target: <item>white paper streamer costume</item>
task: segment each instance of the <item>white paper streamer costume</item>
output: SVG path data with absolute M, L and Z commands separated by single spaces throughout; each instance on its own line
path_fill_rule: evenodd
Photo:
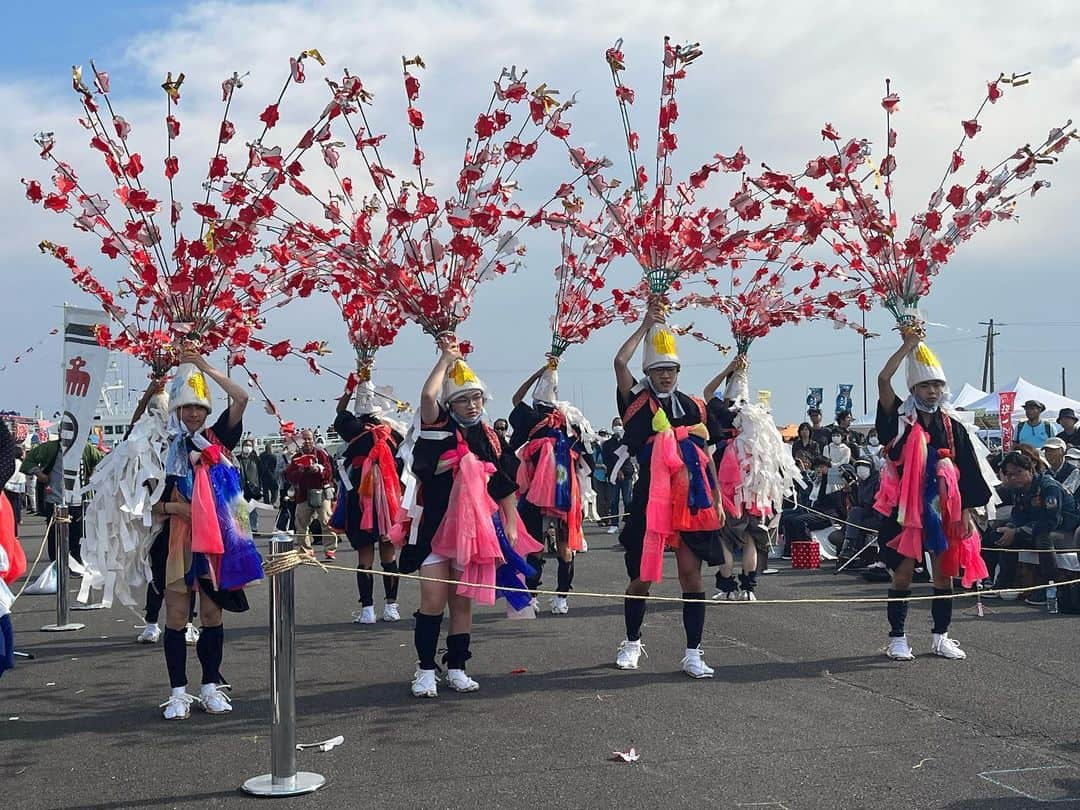
M 128 438 L 115 447 L 96 467 L 87 487 L 93 494 L 85 509 L 82 553 L 85 570 L 78 599 L 84 603 L 89 601 L 91 590 L 101 590 L 101 603 L 109 608 L 115 599 L 128 606 L 135 606 L 142 598 L 151 574 L 148 557 L 150 544 L 158 527 L 152 514 L 152 508 L 162 495 L 165 484 L 165 464 L 169 443 L 168 423 L 169 411 L 168 397 L 163 393 L 151 398 L 145 413 L 135 424 Z

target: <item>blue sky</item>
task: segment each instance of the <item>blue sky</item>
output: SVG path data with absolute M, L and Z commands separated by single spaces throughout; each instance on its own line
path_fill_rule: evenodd
M 68 240 L 106 278 L 111 270 L 93 245 L 79 244 L 63 221 L 24 202 L 20 177 L 49 177 L 31 142 L 35 130 L 55 130 L 73 164 L 89 162 L 85 141 L 72 126 L 78 109 L 69 90 L 69 66 L 94 59 L 112 75 L 114 98 L 131 115 L 146 163 L 160 165 L 162 145 L 148 125 L 160 126 L 160 83 L 166 70 L 184 70 L 190 79 L 184 101 L 187 146 L 204 162 L 221 80 L 234 70 L 252 71 L 236 121 L 243 135 L 280 80 L 290 54 L 317 46 L 329 59 L 328 76 L 347 64 L 377 90 L 376 114 L 390 128 L 401 123 L 399 54 L 425 55 L 426 150 L 435 165 L 455 158 L 492 77 L 505 62 L 524 65 L 565 92 L 581 90 L 572 118 L 578 138 L 621 165 L 618 124 L 602 52 L 619 36 L 625 36 L 630 80 L 639 90 L 639 129 L 654 121 L 656 62 L 663 30 L 677 39 L 700 38 L 704 52 L 681 91 L 679 177 L 716 152 L 744 146 L 752 159 L 789 167 L 820 151 L 819 127 L 828 120 L 847 133 L 880 136 L 882 80 L 890 75 L 901 95 L 898 200 L 904 217 L 923 204 L 957 138 L 959 121 L 971 115 L 984 86 L 998 71 L 1033 70 L 1033 82 L 990 111 L 969 159 L 992 162 L 1025 141 L 1041 140 L 1049 126 L 1080 112 L 1080 52 L 1072 34 L 1080 28 L 1080 8 L 1065 0 L 1049 0 L 1019 16 L 1008 2 L 981 2 L 975 11 L 928 2 L 872 5 L 844 0 L 824 6 L 792 2 L 644 3 L 474 2 L 315 0 L 309 2 L 56 4 L 43 13 L 21 2 L 6 9 L 6 49 L 0 53 L 0 146 L 10 158 L 0 169 L 0 254 L 8 290 L 29 291 L 0 321 L 1 366 L 54 327 L 63 300 L 87 304 L 58 265 L 37 253 L 39 239 Z M 925 307 L 935 326 L 929 334 L 955 385 L 981 382 L 983 321 L 990 315 L 1008 323 L 998 341 L 998 383 L 1019 375 L 1056 390 L 1080 328 L 1072 280 L 1080 242 L 1074 215 L 1080 208 L 1080 147 L 1047 174 L 1054 187 L 1023 203 L 1020 223 L 1002 223 L 963 246 L 938 279 Z M 462 334 L 478 346 L 473 364 L 497 395 L 492 411 L 506 410 L 516 385 L 544 360 L 557 245 L 549 233 L 530 237 L 527 270 L 483 287 Z M 753 345 L 751 388 L 772 390 L 778 422 L 798 419 L 807 385 L 823 386 L 829 399 L 838 383 L 856 383 L 855 402 L 861 406 L 859 338 L 824 325 L 787 327 Z M 627 330 L 615 325 L 569 353 L 561 370 L 564 397 L 574 399 L 597 424 L 614 415 L 610 359 Z M 341 390 L 337 378 L 305 376 L 300 366 L 254 360 L 267 388 L 297 423 L 327 424 L 332 406 L 291 401 L 334 397 Z M 58 396 L 56 340 L 4 374 L 4 409 L 54 408 Z M 346 370 L 351 363 L 335 309 L 324 299 L 283 310 L 268 329 L 279 337 L 328 339 L 338 352 L 325 365 Z M 399 343 L 379 355 L 377 379 L 413 400 L 433 357 L 429 339 L 407 326 Z M 710 348 L 682 340 L 684 390 L 698 391 L 723 360 Z M 887 335 L 870 348 L 869 383 L 893 345 L 888 316 L 876 310 L 868 326 Z M 694 314 L 695 325 L 725 341 L 722 319 Z M 269 417 L 251 414 L 257 430 L 271 427 Z M 1070 375 L 1070 394 L 1080 395 L 1080 378 Z

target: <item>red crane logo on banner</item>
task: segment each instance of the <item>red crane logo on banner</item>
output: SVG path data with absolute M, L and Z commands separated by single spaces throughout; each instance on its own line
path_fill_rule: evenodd
M 77 356 L 70 361 L 69 367 L 65 373 L 65 391 L 67 395 L 78 397 L 85 397 L 89 392 L 91 377 L 89 373 L 82 370 L 87 362 L 81 357 Z

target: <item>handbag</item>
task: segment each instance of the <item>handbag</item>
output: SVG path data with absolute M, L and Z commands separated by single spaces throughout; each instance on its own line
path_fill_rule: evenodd
M 307 498 L 307 504 L 310 508 L 317 509 L 322 508 L 324 501 L 324 493 L 322 488 L 313 488 L 308 491 Z

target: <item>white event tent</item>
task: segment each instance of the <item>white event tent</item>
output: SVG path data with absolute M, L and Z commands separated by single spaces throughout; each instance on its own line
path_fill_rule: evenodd
M 1017 377 L 1014 381 L 1000 388 L 998 392 L 988 394 L 961 407 L 971 411 L 982 410 L 995 414 L 999 411 L 999 393 L 1012 391 L 1016 393 L 1013 415 L 1014 424 L 1023 419 L 1023 402 L 1032 399 L 1039 401 L 1047 407 L 1041 418 L 1052 422 L 1056 420 L 1060 409 L 1067 407 L 1080 411 L 1080 401 L 1069 398 L 1035 385 L 1021 377 Z

